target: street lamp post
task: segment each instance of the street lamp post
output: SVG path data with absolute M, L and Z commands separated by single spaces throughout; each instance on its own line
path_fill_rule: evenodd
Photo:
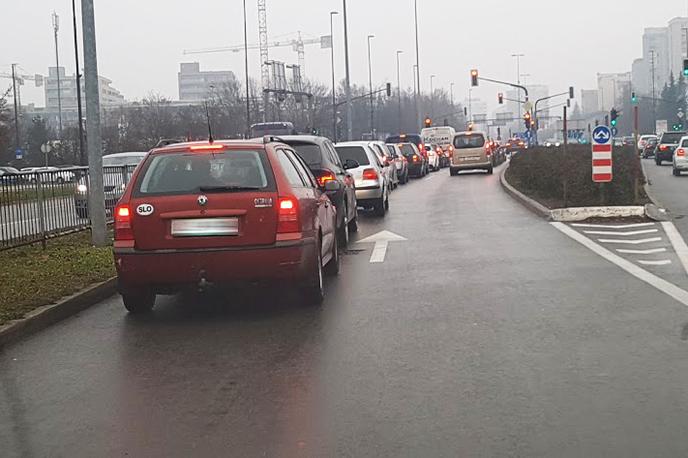
M 452 109 L 453 111 L 454 105 L 454 89 L 455 83 L 451 82 L 453 83 L 450 83 L 450 101 Z
M 250 88 L 249 69 L 248 46 L 247 21 L 247 15 L 246 0 L 243 0 L 243 17 L 244 39 L 245 68 L 246 99 L 246 114 L 247 118 L 246 134 L 246 138 L 251 138 L 251 125 L 250 102 Z
M 397 81 L 398 85 L 397 89 L 398 95 L 398 130 L 401 135 L 402 129 L 402 108 L 401 97 L 400 74 L 400 55 L 404 52 L 400 50 L 396 50 L 397 66 Z
M 512 54 L 512 57 L 516 58 L 517 64 L 517 84 L 519 85 L 521 84 L 520 80 L 521 76 L 520 65 L 520 59 L 526 55 L 522 54 L 516 53 L 517 54 Z M 519 120 L 521 117 L 521 108 L 519 104 L 518 109 L 519 111 L 518 115 Z M 518 89 L 518 97 L 516 98 L 520 99 L 521 97 L 521 91 L 522 90 Z
M 414 0 L 415 38 L 416 66 L 415 66 L 417 85 L 418 83 L 418 89 L 415 95 L 415 106 L 416 114 L 417 126 L 421 126 L 421 117 L 420 113 L 419 100 L 421 93 L 420 73 L 419 56 L 419 46 L 418 7 L 417 0 Z
M 344 30 L 345 52 L 346 82 L 346 95 L 347 117 L 347 140 L 350 141 L 352 140 L 353 123 L 352 102 L 351 84 L 350 73 L 349 55 L 348 32 L 347 5 L 347 0 L 343 0 L 343 14 Z
M 336 144 L 337 141 L 337 114 L 336 91 L 335 61 L 334 38 L 333 20 L 334 16 L 340 14 L 336 11 L 331 11 L 330 14 L 331 47 L 331 56 L 332 90 L 332 104 L 333 138 Z
M 430 76 L 430 89 L 431 105 L 430 114 L 431 118 L 434 117 L 434 95 L 433 80 L 437 77 L 434 74 Z
M 369 82 L 370 90 L 370 126 L 371 138 L 374 133 L 374 97 L 373 93 L 372 70 L 371 45 L 371 39 L 376 37 L 373 35 L 368 35 L 367 39 L 368 59 Z
M 63 124 L 62 119 L 61 88 L 61 81 L 59 59 L 58 37 L 59 27 L 59 17 L 56 12 L 53 11 L 52 16 L 52 22 L 54 33 L 55 50 L 56 62 L 57 80 L 58 106 L 58 138 L 61 139 L 62 137 Z
M 73 30 L 74 46 L 76 70 L 76 84 L 77 106 L 78 123 L 79 145 L 79 155 L 80 165 L 84 166 L 86 163 L 84 141 L 83 114 L 81 90 L 81 80 L 79 54 L 76 8 L 75 0 L 72 0 L 72 10 Z

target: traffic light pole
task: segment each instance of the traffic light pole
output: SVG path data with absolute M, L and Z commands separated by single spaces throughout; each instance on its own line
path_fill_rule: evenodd
M 525 86 L 518 84 L 508 82 L 504 81 L 487 78 L 478 76 L 477 79 L 480 80 L 488 82 L 492 82 L 492 83 L 504 85 L 523 90 L 525 94 L 525 101 L 527 102 L 529 98 L 529 94 L 528 90 Z
M 533 117 L 534 118 L 535 126 L 536 144 L 540 143 L 539 142 L 538 135 L 539 126 L 538 111 L 538 107 L 539 103 L 555 98 L 567 95 L 570 95 L 570 91 L 565 92 L 546 97 L 539 99 L 535 101 Z

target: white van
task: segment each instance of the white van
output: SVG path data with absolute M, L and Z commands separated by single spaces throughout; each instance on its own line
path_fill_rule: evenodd
M 449 126 L 442 126 L 438 127 L 422 128 L 421 134 L 424 144 L 429 145 L 433 144 L 442 147 L 443 151 L 447 152 L 452 144 L 455 133 L 456 135 L 455 129 Z

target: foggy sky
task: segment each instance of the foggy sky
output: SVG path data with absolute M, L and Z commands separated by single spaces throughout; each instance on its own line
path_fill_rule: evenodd
M 580 0 L 568 2 L 559 0 L 481 0 L 475 1 L 419 0 L 422 89 L 428 92 L 431 73 L 437 75 L 434 86 L 448 89 L 450 82 L 455 82 L 455 100 L 460 102 L 467 96 L 470 68 L 479 68 L 482 76 L 516 80 L 516 65 L 511 53 L 524 53 L 521 72 L 529 74 L 528 84 L 548 84 L 552 92 L 564 91 L 572 84 L 577 90 L 596 87 L 596 72 L 629 72 L 634 58 L 640 57 L 643 27 L 664 26 L 672 17 L 688 15 L 688 3 L 684 0 Z M 183 49 L 243 44 L 242 0 L 95 0 L 96 21 L 100 74 L 109 78 L 128 100 L 136 100 L 153 91 L 177 100 L 177 74 L 180 62 L 199 61 L 203 70 L 232 70 L 243 80 L 243 53 L 183 56 Z M 413 23 L 413 0 L 348 0 L 352 81 L 366 85 L 368 80 L 366 36 L 373 33 L 373 78 L 377 85 L 389 80 L 396 85 L 396 49 L 402 50 L 402 86 L 411 88 L 413 84 L 412 66 L 415 62 Z M 74 66 L 70 0 L 24 0 L 5 3 L 0 21 L 0 72 L 8 72 L 12 62 L 20 63 L 23 72 L 47 74 L 47 68 L 55 64 L 51 13 L 53 9 L 62 17 L 59 44 L 62 63 L 72 75 Z M 313 38 L 329 34 L 329 10 L 341 11 L 341 0 L 268 0 L 268 26 L 270 39 L 301 31 L 304 37 Z M 306 48 L 306 76 L 330 85 L 330 52 L 315 45 Z M 335 36 L 337 79 L 344 78 L 342 14 L 336 17 Z M 249 43 L 258 43 L 256 0 L 248 0 Z M 494 106 L 500 87 L 484 84 L 474 94 Z M 33 89 L 28 81 L 23 90 L 23 101 L 44 105 L 42 89 Z M 271 50 L 270 58 L 296 64 L 298 56 L 289 48 Z M 251 76 L 259 80 L 259 51 L 250 51 Z M 0 78 L 0 89 L 6 90 L 11 80 Z

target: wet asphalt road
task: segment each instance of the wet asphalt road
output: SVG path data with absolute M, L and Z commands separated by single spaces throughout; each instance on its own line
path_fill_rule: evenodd
M 679 177 L 673 176 L 671 163 L 664 162 L 661 166 L 657 166 L 653 159 L 642 160 L 646 176 L 650 184 L 649 191 L 659 205 L 670 210 L 675 224 L 684 238 L 688 240 L 688 173 L 684 173 Z
M 590 252 L 524 209 L 501 190 L 497 177 L 478 174 L 450 178 L 446 169 L 394 192 L 389 216 L 383 220 L 363 216 L 359 239 L 385 229 L 409 239 L 391 244 L 384 264 L 369 264 L 371 245 L 344 256 L 341 276 L 327 282 L 327 300 L 321 309 L 301 307 L 278 291 L 243 293 L 225 300 L 163 298 L 152 318 L 129 318 L 117 297 L 0 352 L 0 456 L 237 456 L 322 457 L 343 456 L 486 456 L 561 457 L 618 456 L 686 456 L 688 452 L 688 355 L 687 308 Z

